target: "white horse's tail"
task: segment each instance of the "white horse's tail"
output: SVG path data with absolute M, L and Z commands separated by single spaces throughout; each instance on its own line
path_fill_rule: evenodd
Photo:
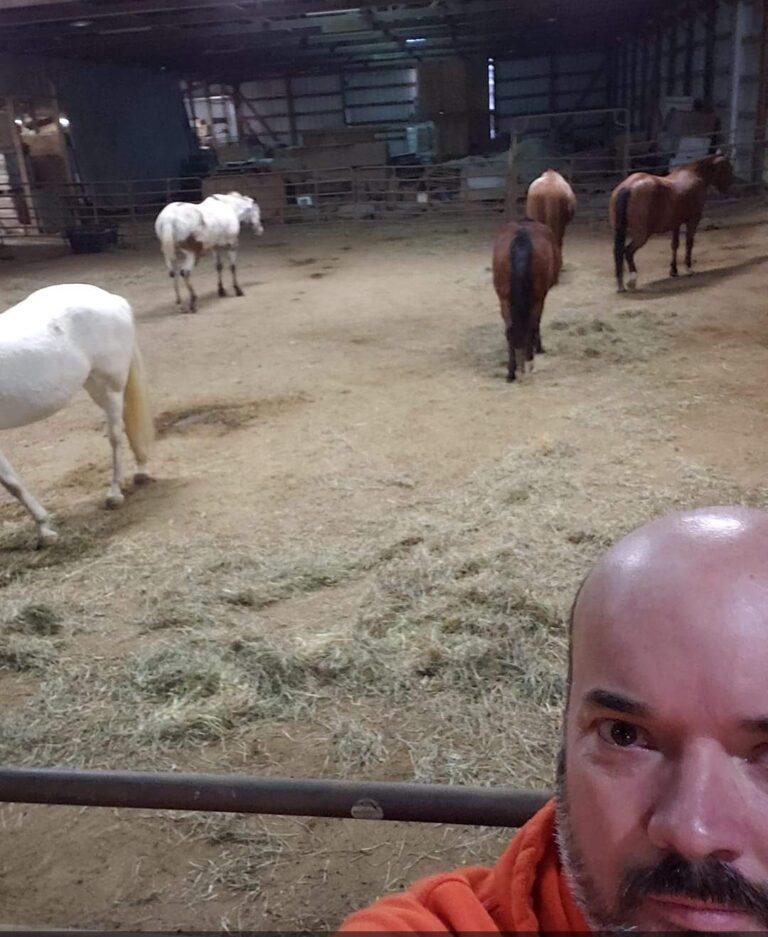
M 173 272 L 177 249 L 175 233 L 175 226 L 172 219 L 167 218 L 158 220 L 157 232 L 161 245 L 162 252 L 169 272 Z
M 148 389 L 142 357 L 138 345 L 135 343 L 127 381 L 124 391 L 124 418 L 126 433 L 137 463 L 141 468 L 147 462 L 151 446 L 154 439 L 154 424 L 150 406 Z

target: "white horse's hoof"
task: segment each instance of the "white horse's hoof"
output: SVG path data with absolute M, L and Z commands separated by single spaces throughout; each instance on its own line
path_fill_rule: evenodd
M 119 507 L 123 504 L 125 499 L 123 493 L 109 493 L 106 499 L 106 509 L 115 509 Z
M 37 545 L 38 549 L 53 545 L 58 541 L 58 533 L 49 527 L 43 527 L 38 530 L 38 541 Z
M 138 487 L 145 486 L 152 482 L 152 478 L 148 473 L 144 472 L 136 472 L 133 477 L 134 485 Z

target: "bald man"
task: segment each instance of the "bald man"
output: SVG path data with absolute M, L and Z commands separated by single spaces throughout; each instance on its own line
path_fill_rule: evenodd
M 634 929 L 646 931 L 768 931 L 768 513 L 745 508 L 723 506 L 670 515 L 639 528 L 606 553 L 584 581 L 572 609 L 568 691 L 555 798 L 518 832 L 494 869 L 471 868 L 422 880 L 402 895 L 391 896 L 347 918 L 342 932 L 524 932 Z

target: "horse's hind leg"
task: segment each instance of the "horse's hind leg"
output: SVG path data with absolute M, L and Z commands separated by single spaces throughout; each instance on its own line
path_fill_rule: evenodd
M 182 301 L 179 286 L 179 271 L 177 262 L 174 260 L 168 274 L 172 278 L 175 292 L 176 305 L 181 305 Z
M 692 252 L 698 223 L 698 219 L 695 221 L 690 221 L 686 223 L 686 244 L 685 263 L 688 273 L 692 272 Z
M 38 546 L 42 547 L 54 543 L 58 536 L 49 523 L 49 515 L 25 487 L 6 458 L 0 452 L 0 484 L 15 498 L 19 501 L 33 518 L 37 526 Z
M 637 278 L 637 268 L 634 259 L 635 253 L 647 242 L 647 237 L 633 240 L 628 244 L 625 250 L 625 257 L 630 272 L 627 284 L 628 289 L 633 290 L 636 288 Z
M 97 405 L 103 409 L 107 418 L 108 435 L 112 451 L 112 476 L 107 494 L 106 505 L 109 509 L 118 507 L 124 502 L 124 496 L 122 491 L 123 479 L 121 457 L 124 401 L 122 392 L 114 389 L 104 377 L 92 373 L 85 384 L 85 389 Z
M 541 324 L 541 320 L 543 313 L 543 301 L 536 305 L 533 310 L 534 326 L 534 338 L 535 352 L 538 354 L 542 354 L 546 353 L 542 343 L 540 330 Z
M 674 228 L 672 234 L 672 258 L 670 270 L 670 277 L 678 277 L 677 256 L 679 247 L 680 227 Z
M 191 274 L 192 270 L 195 265 L 196 258 L 194 254 L 189 252 L 184 255 L 181 266 L 181 274 L 187 289 L 189 296 L 189 312 L 196 312 L 197 308 L 197 297 L 191 283 Z
M 223 264 L 220 250 L 216 249 L 214 250 L 218 283 L 218 293 L 219 297 L 225 297 L 227 294 L 222 281 L 222 276 Z
M 505 332 L 508 346 L 508 365 L 507 382 L 514 382 L 516 379 L 516 360 L 514 343 L 513 338 L 513 332 L 512 327 L 508 325 Z
M 244 294 L 237 281 L 236 266 L 236 261 L 237 253 L 236 249 L 229 249 L 228 254 L 234 289 L 237 296 L 243 296 Z

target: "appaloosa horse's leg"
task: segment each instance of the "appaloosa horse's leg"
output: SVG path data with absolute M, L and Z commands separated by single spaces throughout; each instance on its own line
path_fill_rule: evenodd
M 674 228 L 672 234 L 672 258 L 670 270 L 670 276 L 674 277 L 678 277 L 677 256 L 679 246 L 680 226 Z
M 243 296 L 244 294 L 237 281 L 236 266 L 237 252 L 237 248 L 236 247 L 228 249 L 228 254 L 234 290 L 237 296 Z
M 175 292 L 176 304 L 180 306 L 182 302 L 179 287 L 179 271 L 178 264 L 175 259 L 173 262 L 172 268 L 169 272 L 169 276 L 172 278 Z
M 223 263 L 221 257 L 221 252 L 218 248 L 214 250 L 215 256 L 216 267 L 218 282 L 218 293 L 219 297 L 224 297 L 228 294 L 223 286 L 222 277 Z
M 198 254 L 184 249 L 181 264 L 180 274 L 186 286 L 189 296 L 189 304 L 188 311 L 192 313 L 197 311 L 197 296 L 191 284 L 191 273 L 196 263 Z
M 0 483 L 12 496 L 18 500 L 33 518 L 37 526 L 38 546 L 42 547 L 54 543 L 59 537 L 49 524 L 49 515 L 25 487 L 6 458 L 0 452 Z

